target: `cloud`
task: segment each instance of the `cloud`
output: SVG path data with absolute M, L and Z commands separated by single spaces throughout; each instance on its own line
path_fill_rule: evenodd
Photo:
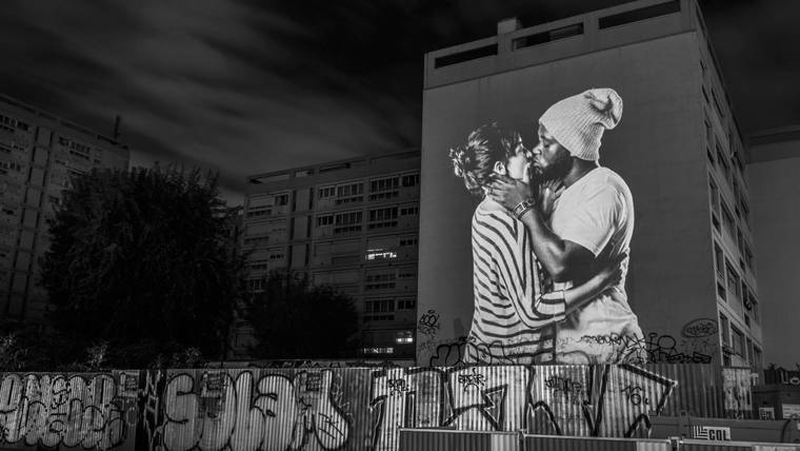
M 12 96 L 110 134 L 116 114 L 122 115 L 122 140 L 134 147 L 133 163 L 182 162 L 218 170 L 227 193 L 242 192 L 247 175 L 369 154 L 378 154 L 420 145 L 423 56 L 425 52 L 494 35 L 497 20 L 517 15 L 528 26 L 624 2 L 618 0 L 576 1 L 381 0 L 261 2 L 253 0 L 143 0 L 135 2 L 120 0 L 69 2 L 54 0 L 6 0 L 1 21 L 0 51 L 5 57 L 0 80 Z M 792 22 L 800 6 L 774 0 L 702 1 L 708 24 L 738 118 L 746 131 L 796 120 L 800 115 L 796 84 L 799 61 L 787 42 L 799 42 L 798 29 Z

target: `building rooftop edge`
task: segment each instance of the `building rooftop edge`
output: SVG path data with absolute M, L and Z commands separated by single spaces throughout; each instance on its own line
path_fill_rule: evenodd
M 800 124 L 791 125 L 758 130 L 747 135 L 747 140 L 749 145 L 754 145 L 775 142 L 796 138 L 800 138 Z
M 130 150 L 129 146 L 114 139 L 93 129 L 74 122 L 29 104 L 16 98 L 0 92 L 0 101 L 13 107 L 26 111 L 36 117 L 51 121 L 55 123 L 73 130 L 84 134 L 124 150 Z
M 310 165 L 299 166 L 288 168 L 281 170 L 255 174 L 246 176 L 246 180 L 251 180 L 265 177 L 269 177 L 291 173 L 299 171 L 317 169 L 329 166 L 369 160 L 373 160 L 393 157 L 417 155 L 421 155 L 421 148 L 410 148 L 385 154 L 371 155 L 367 155 L 336 160 L 332 160 Z
M 549 30 L 558 25 L 563 25 L 580 20 L 590 18 L 594 16 L 620 13 L 633 10 L 644 7 L 656 5 L 669 2 L 671 0 L 631 0 L 625 3 L 605 8 L 593 10 L 583 13 L 565 17 L 520 28 L 513 30 L 514 34 L 527 34 L 534 31 L 545 30 Z M 480 42 L 489 39 L 496 38 L 497 34 L 458 44 L 425 52 L 425 55 L 443 53 L 462 48 L 474 43 Z M 500 19 L 498 23 L 515 19 L 517 18 L 513 16 Z

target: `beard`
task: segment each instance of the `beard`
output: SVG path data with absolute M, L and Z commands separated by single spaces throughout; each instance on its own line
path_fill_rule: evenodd
M 552 164 L 545 168 L 541 168 L 532 164 L 529 167 L 529 178 L 532 185 L 537 185 L 544 182 L 554 180 L 562 180 L 569 172 L 572 166 L 572 156 L 565 152 L 566 153 L 555 160 Z

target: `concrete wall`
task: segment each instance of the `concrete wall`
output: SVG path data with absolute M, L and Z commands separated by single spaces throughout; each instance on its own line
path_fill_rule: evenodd
M 760 309 L 763 319 L 764 349 L 764 360 L 766 364 L 773 363 L 786 368 L 793 368 L 800 360 L 797 345 L 800 341 L 800 330 L 797 326 L 800 319 L 800 287 L 797 280 L 800 273 L 800 240 L 797 235 L 800 228 L 800 186 L 797 181 L 800 170 L 800 136 L 785 135 L 785 139 L 769 142 L 756 143 L 750 147 L 750 162 L 747 167 L 750 176 L 755 242 L 758 252 L 755 264 L 759 281 Z

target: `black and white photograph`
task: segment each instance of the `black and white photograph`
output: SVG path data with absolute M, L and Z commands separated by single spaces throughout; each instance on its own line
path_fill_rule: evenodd
M 359 451 L 602 449 L 736 449 L 800 451 L 800 284 L 800 183 L 800 52 L 800 3 L 784 0 L 436 0 L 260 1 L 245 0 L 103 1 L 5 0 L 0 21 L 0 450 Z

